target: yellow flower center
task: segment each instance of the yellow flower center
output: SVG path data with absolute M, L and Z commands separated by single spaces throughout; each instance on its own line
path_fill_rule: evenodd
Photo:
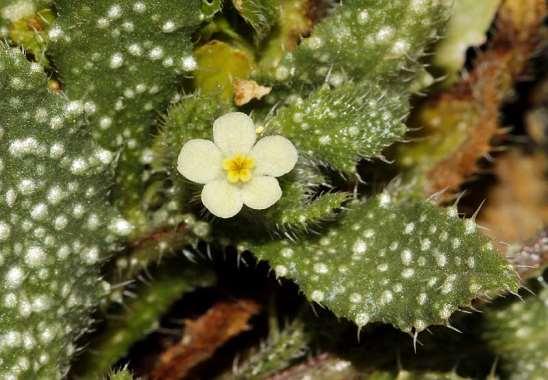
M 223 163 L 223 167 L 227 172 L 227 178 L 230 183 L 247 182 L 251 179 L 251 172 L 255 165 L 255 160 L 250 156 L 238 153 L 231 157 L 224 160 Z

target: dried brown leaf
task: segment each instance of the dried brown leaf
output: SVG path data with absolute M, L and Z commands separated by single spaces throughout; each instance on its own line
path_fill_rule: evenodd
M 545 154 L 526 155 L 518 151 L 512 151 L 496 160 L 495 173 L 498 179 L 498 183 L 489 194 L 487 203 L 479 217 L 479 224 L 487 227 L 486 234 L 492 238 L 494 242 L 499 244 L 502 251 L 506 251 L 509 259 L 514 265 L 517 271 L 523 279 L 527 278 L 536 273 L 548 263 L 548 238 L 546 229 L 548 225 L 548 182 L 546 176 L 546 171 L 548 167 Z
M 487 227 L 487 233 L 493 240 L 521 244 L 525 243 L 536 236 L 543 227 L 548 226 L 548 184 L 545 174 L 547 167 L 545 154 L 539 154 L 529 156 L 517 151 L 512 151 L 497 160 L 494 171 L 498 179 L 498 183 L 492 190 L 488 196 L 488 202 L 485 206 L 480 216 L 479 223 Z
M 219 302 L 209 309 L 206 313 L 195 320 L 189 320 L 185 322 L 185 333 L 180 341 L 163 352 L 150 376 L 154 380 L 177 380 L 185 378 L 192 369 L 212 356 L 216 350 L 233 337 L 249 329 L 248 320 L 258 313 L 260 308 L 256 302 L 249 300 L 238 300 L 231 302 L 227 301 Z
M 241 106 L 246 104 L 255 99 L 260 99 L 271 92 L 271 87 L 262 86 L 253 80 L 248 80 L 236 79 L 233 81 L 234 95 L 234 101 L 237 106 Z

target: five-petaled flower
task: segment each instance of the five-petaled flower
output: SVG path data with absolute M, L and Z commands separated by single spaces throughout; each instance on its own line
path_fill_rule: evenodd
M 289 140 L 281 136 L 268 136 L 261 139 L 256 143 L 256 132 L 254 124 L 250 117 L 240 112 L 231 112 L 220 117 L 213 123 L 213 142 L 202 139 L 193 139 L 184 144 L 178 158 L 177 169 L 185 177 L 194 182 L 205 185 L 201 194 L 202 203 L 213 214 L 222 218 L 230 218 L 239 213 L 244 204 L 253 209 L 262 210 L 270 207 L 280 199 L 282 191 L 276 178 L 290 172 L 294 167 L 298 158 L 297 150 Z

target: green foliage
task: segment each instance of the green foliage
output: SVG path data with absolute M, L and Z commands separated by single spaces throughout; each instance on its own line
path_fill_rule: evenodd
M 161 262 L 167 257 L 174 256 L 180 254 L 180 250 L 190 247 L 195 248 L 200 240 L 208 240 L 211 229 L 209 223 L 198 219 L 191 213 L 181 213 L 185 206 L 178 198 L 173 198 L 166 206 L 154 213 L 150 225 L 149 236 L 135 243 L 127 253 L 118 255 L 113 263 L 113 268 L 107 280 L 116 283 L 123 283 L 127 281 L 131 281 L 141 273 Z M 110 293 L 110 298 L 115 300 L 123 298 L 117 290 Z M 183 192 L 178 187 L 170 189 L 177 193 Z
M 175 105 L 171 107 L 164 121 L 159 134 L 156 140 L 154 148 L 157 158 L 155 162 L 159 169 L 170 171 L 174 171 L 177 164 L 177 160 L 181 147 L 188 141 L 192 139 L 212 139 L 212 126 L 215 119 L 230 111 L 230 107 L 220 102 L 214 97 L 196 93 L 184 97 Z
M 117 371 L 109 376 L 108 379 L 109 380 L 134 380 L 134 378 L 130 371 L 126 369 L 121 369 L 123 370 Z
M 297 232 L 306 229 L 334 216 L 335 212 L 348 197 L 348 193 L 328 193 L 315 197 L 317 188 L 327 183 L 328 179 L 321 175 L 317 169 L 303 161 L 293 172 L 281 179 L 281 185 L 285 196 L 274 206 L 264 212 L 250 214 L 252 223 L 261 225 L 268 230 L 290 231 Z M 230 110 L 229 106 L 219 101 L 214 97 L 194 94 L 183 98 L 180 102 L 170 109 L 157 138 L 154 149 L 157 157 L 154 168 L 170 173 L 172 181 L 182 190 L 174 192 L 172 199 L 189 200 L 196 186 L 184 181 L 175 168 L 178 155 L 181 147 L 188 141 L 192 139 L 211 139 L 213 120 Z M 276 131 L 290 123 L 280 124 Z M 281 134 L 286 134 L 280 130 Z
M 41 9 L 49 6 L 52 2 L 52 0 L 0 0 L 0 37 L 8 37 L 8 29 L 10 24 L 18 20 L 31 16 Z
M 264 211 L 261 220 L 265 224 L 268 231 L 275 230 L 279 232 L 294 234 L 304 232 L 336 217 L 336 213 L 350 197 L 349 193 L 341 192 L 326 192 L 318 194 L 320 186 L 329 187 L 329 180 L 318 169 L 302 160 L 291 173 L 281 178 L 280 182 L 284 195 L 273 207 Z M 256 215 L 252 215 L 255 219 L 259 219 Z
M 0 378 L 57 379 L 66 371 L 70 357 L 75 349 L 71 341 L 84 332 L 90 322 L 87 314 L 98 302 L 103 289 L 98 273 L 98 264 L 115 242 L 115 234 L 128 234 L 131 226 L 116 215 L 106 200 L 110 178 L 108 167 L 113 157 L 111 153 L 93 145 L 83 123 L 83 105 L 79 102 L 71 102 L 47 90 L 47 79 L 40 65 L 28 62 L 20 50 L 0 45 L 0 241 L 1 304 L 0 309 Z
M 523 302 L 515 302 L 507 306 L 490 310 L 486 314 L 485 329 L 484 336 L 494 351 L 500 358 L 500 365 L 506 373 L 508 379 L 517 380 L 540 380 L 546 377 L 548 354 L 548 289 L 544 288 L 538 295 L 529 297 Z
M 246 380 L 256 380 L 263 379 L 280 371 L 286 368 L 296 359 L 304 355 L 308 342 L 304 327 L 301 322 L 294 321 L 280 331 L 271 332 L 268 340 L 262 343 L 258 351 L 254 353 L 235 369 L 235 373 L 231 376 L 227 376 L 226 378 Z
M 406 130 L 403 120 L 408 111 L 408 98 L 406 93 L 385 90 L 378 86 L 364 82 L 357 84 L 348 83 L 334 89 L 324 87 L 311 94 L 306 100 L 297 102 L 293 105 L 283 109 L 267 123 L 268 129 L 283 135 L 290 139 L 297 147 L 301 155 L 305 155 L 313 161 L 321 163 L 347 173 L 353 173 L 357 162 L 361 157 L 370 158 L 380 155 L 383 149 L 403 137 Z
M 52 59 L 64 83 L 67 95 L 72 99 L 80 99 L 88 112 L 93 135 L 103 148 L 111 150 L 123 149 L 118 167 L 119 199 L 125 210 L 137 207 L 141 194 L 142 153 L 150 136 L 150 130 L 159 109 L 163 109 L 177 90 L 177 79 L 181 74 L 196 69 L 196 62 L 192 56 L 191 32 L 203 19 L 201 0 L 190 0 L 171 2 L 146 0 L 142 1 L 113 3 L 107 0 L 58 0 L 56 4 L 58 15 L 57 24 L 49 30 Z
M 275 205 L 271 208 L 265 211 L 263 219 L 270 230 L 275 229 L 281 232 L 296 233 L 305 231 L 335 217 L 336 211 L 340 209 L 343 203 L 350 198 L 349 193 L 337 192 L 326 193 L 316 196 L 314 190 L 322 183 L 318 182 L 306 182 L 306 174 L 301 176 L 301 174 L 311 170 L 303 167 L 297 167 L 294 173 L 281 180 L 281 186 L 285 196 Z
M 183 294 L 191 291 L 198 287 L 211 286 L 214 281 L 213 274 L 205 268 L 179 264 L 168 261 L 158 274 L 153 276 L 152 280 L 142 284 L 135 292 L 136 294 L 116 314 L 111 316 L 102 332 L 91 341 L 86 355 L 78 361 L 77 377 L 91 380 L 96 379 L 108 371 L 108 369 L 126 354 L 132 345 L 159 327 L 159 319 Z
M 231 0 L 234 6 L 250 26 L 254 29 L 257 42 L 259 42 L 265 38 L 275 24 L 278 18 L 278 12 L 279 0 Z
M 203 0 L 202 3 L 201 11 L 205 19 L 206 18 L 210 18 L 214 16 L 216 14 L 221 11 L 223 4 L 222 5 L 222 0 Z
M 376 321 L 390 323 L 405 331 L 421 331 L 431 324 L 446 324 L 452 313 L 460 307 L 469 306 L 472 299 L 484 296 L 492 296 L 508 290 L 517 290 L 518 280 L 510 265 L 497 253 L 487 239 L 478 234 L 473 220 L 458 220 L 455 209 L 451 208 L 444 212 L 428 202 L 415 200 L 394 200 L 388 192 L 364 202 L 358 202 L 350 206 L 350 210 L 318 235 L 299 241 L 285 240 L 243 244 L 263 260 L 269 261 L 278 276 L 291 278 L 297 282 L 308 299 L 332 310 L 336 315 L 352 320 L 359 326 Z
M 307 299 L 362 327 L 371 322 L 384 322 L 416 335 L 431 325 L 448 325 L 453 312 L 507 291 L 515 292 L 520 283 L 511 266 L 478 231 L 473 219 L 460 220 L 455 207 L 444 209 L 402 193 L 409 189 L 381 188 L 399 169 L 371 161 L 398 151 L 393 147 L 404 139 L 412 95 L 434 83 L 428 64 L 434 63 L 453 76 L 462 66 L 465 48 L 481 43 L 500 0 L 478 1 L 458 0 L 447 38 L 432 62 L 427 51 L 442 34 L 452 0 L 231 0 L 131 0 L 0 0 L 0 37 L 25 49 L 27 55 L 0 44 L 0 365 L 0 379 L 59 379 L 66 375 L 77 341 L 89 347 L 70 374 L 94 380 L 103 376 L 121 380 L 133 378 L 127 370 L 108 375 L 111 366 L 129 353 L 132 345 L 149 334 L 182 294 L 213 283 L 211 272 L 199 266 L 175 265 L 177 253 L 190 259 L 205 246 L 212 260 L 219 260 L 209 249 L 233 243 L 238 251 L 247 249 L 271 265 L 277 277 L 294 280 Z M 292 172 L 280 177 L 282 198 L 268 210 L 245 209 L 233 220 L 200 220 L 199 186 L 186 181 L 175 169 L 181 147 L 191 139 L 211 139 L 215 119 L 238 108 L 255 119 L 257 138 L 277 134 L 287 137 L 298 148 L 299 160 Z M 364 372 L 349 361 L 323 354 L 292 367 L 305 351 L 323 350 L 320 333 L 312 338 L 301 323 L 288 324 L 281 332 L 271 327 L 267 341 L 246 357 L 232 377 L 254 379 L 280 375 L 284 378 L 459 379 L 455 372 Z M 487 314 L 485 338 L 500 358 L 503 371 L 514 379 L 541 377 L 546 366 L 546 289 L 539 297 Z M 503 48 L 507 42 L 532 50 L 533 33 L 520 32 L 534 28 L 539 12 L 533 0 L 508 0 L 506 14 L 518 19 L 495 42 Z M 526 54 L 511 56 L 498 49 L 484 71 L 494 67 L 497 76 L 480 75 L 483 92 L 456 89 L 455 100 L 495 95 L 498 78 L 509 89 L 506 73 L 516 76 Z M 410 150 L 404 163 L 418 189 L 420 178 L 415 172 L 463 139 L 429 140 L 423 143 L 431 148 L 419 161 Z M 94 335 L 76 341 L 90 329 L 90 312 L 99 304 L 110 314 Z M 107 263 L 121 236 L 130 236 L 124 250 Z M 207 359 L 201 352 L 190 354 L 188 368 Z M 152 274 L 149 283 L 133 283 L 143 273 Z M 212 333 L 205 352 L 220 345 Z M 257 324 L 242 320 L 238 332 Z M 440 119 L 427 114 L 434 128 Z M 135 290 L 135 297 L 127 301 L 124 295 Z M 488 109 L 496 117 L 499 103 Z M 120 217 L 113 202 L 131 223 Z M 187 350 L 184 342 L 172 348 Z M 121 286 L 109 286 L 101 277 Z M 446 180 L 455 170 L 439 178 Z
M 21 0 L 17 1 L 9 0 L 0 0 L 0 37 L 6 38 L 15 44 L 22 47 L 27 51 L 32 53 L 36 61 L 44 66 L 48 66 L 48 60 L 46 57 L 46 50 L 48 42 L 48 30 L 55 17 L 49 6 L 52 1 L 46 0 Z
M 204 95 L 208 95 L 217 97 L 225 102 L 230 103 L 233 97 L 234 80 L 248 78 L 254 66 L 253 56 L 243 48 L 235 47 L 221 41 L 214 40 L 196 49 L 195 54 L 198 64 L 198 68 L 195 73 L 195 87 Z
M 419 58 L 424 54 L 424 50 L 437 34 L 436 30 L 442 21 L 447 18 L 447 5 L 445 1 L 433 0 L 418 1 L 408 0 L 387 1 L 381 0 L 346 0 L 333 13 L 317 25 L 309 38 L 304 39 L 298 48 L 284 59 L 274 73 L 275 80 L 294 86 L 298 84 L 318 85 L 326 80 L 341 83 L 348 80 L 357 79 L 393 78 L 401 82 L 413 77 Z

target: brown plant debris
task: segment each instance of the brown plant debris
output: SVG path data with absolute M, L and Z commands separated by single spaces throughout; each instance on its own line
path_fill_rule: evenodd
M 237 106 L 241 106 L 246 104 L 255 99 L 260 99 L 271 92 L 271 88 L 259 85 L 256 81 L 250 80 L 235 79 L 233 82 L 234 92 L 234 101 Z
M 402 162 L 407 165 L 419 163 L 427 170 L 426 192 L 430 194 L 445 190 L 450 193 L 458 189 L 461 184 L 477 171 L 477 161 L 488 154 L 494 137 L 502 133 L 499 124 L 499 110 L 506 96 L 510 94 L 516 81 L 525 69 L 528 60 L 534 52 L 538 44 L 540 36 L 540 28 L 546 12 L 544 0 L 505 0 L 499 10 L 496 25 L 498 30 L 485 52 L 481 53 L 476 60 L 473 69 L 451 88 L 439 94 L 426 102 L 417 115 L 417 124 L 429 138 L 424 142 L 420 142 L 406 150 Z
M 479 224 L 487 227 L 486 234 L 492 238 L 499 246 L 501 250 L 506 252 L 509 259 L 514 265 L 521 278 L 525 279 L 533 276 L 548 263 L 548 181 L 546 177 L 547 164 L 545 154 L 526 155 L 516 150 L 508 153 L 497 160 L 495 168 L 495 173 L 499 182 L 488 195 L 488 202 L 479 217 Z
M 548 73 L 535 88 L 530 99 L 531 103 L 530 111 L 526 114 L 526 128 L 529 136 L 536 144 L 545 149 L 548 148 Z M 548 28 L 545 29 L 545 52 L 548 56 Z
M 431 169 L 428 173 L 430 192 L 434 193 L 445 189 L 456 190 L 460 184 L 477 170 L 477 160 L 489 153 L 491 140 L 499 130 L 498 112 L 505 98 L 524 69 L 528 60 L 538 44 L 540 27 L 546 12 L 544 0 L 505 0 L 500 9 L 497 21 L 497 32 L 487 51 L 478 58 L 471 74 L 449 92 L 440 98 L 439 102 L 466 101 L 469 106 L 468 112 L 474 115 L 467 129 L 467 137 L 454 153 Z
M 167 349 L 160 356 L 157 363 L 150 376 L 154 380 L 177 380 L 185 378 L 192 369 L 212 356 L 216 350 L 233 337 L 249 329 L 248 320 L 259 312 L 260 307 L 255 301 L 245 300 L 223 301 L 216 304 L 203 315 L 195 320 L 189 320 L 185 321 L 184 335 L 180 341 Z
M 545 154 L 540 153 L 529 156 L 517 151 L 512 151 L 498 159 L 494 170 L 499 182 L 493 189 L 487 197 L 488 201 L 479 217 L 479 223 L 487 227 L 486 233 L 494 240 L 521 245 L 533 238 L 548 224 L 548 182 L 545 175 L 547 167 Z

